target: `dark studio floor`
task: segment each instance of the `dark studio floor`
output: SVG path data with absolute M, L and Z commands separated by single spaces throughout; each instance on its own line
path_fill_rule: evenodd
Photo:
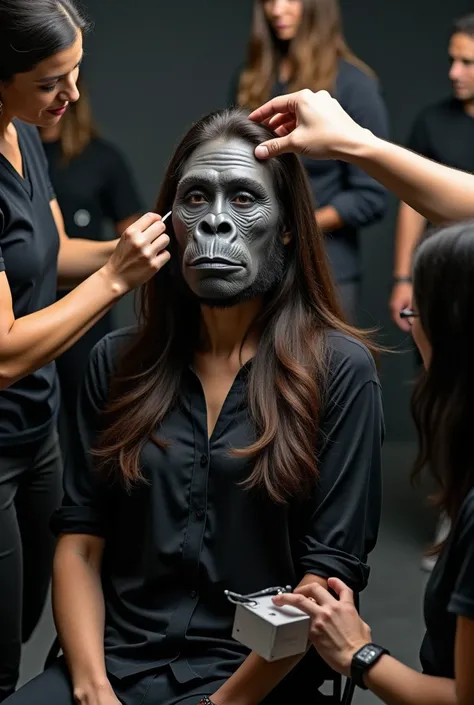
M 420 570 L 420 560 L 423 547 L 432 537 L 435 522 L 429 511 L 425 509 L 421 492 L 414 492 L 409 485 L 408 476 L 414 449 L 411 444 L 387 443 L 384 451 L 385 457 L 384 468 L 385 482 L 383 518 L 378 544 L 371 558 L 372 573 L 369 587 L 362 597 L 361 607 L 364 618 L 372 627 L 374 640 L 388 647 L 394 655 L 408 664 L 416 667 L 418 663 L 418 652 L 423 632 L 422 619 L 422 597 L 427 575 Z M 38 673 L 41 668 L 54 634 L 50 610 L 48 609 L 30 643 L 25 647 L 22 667 L 21 679 L 24 683 Z M 379 701 L 369 693 L 358 692 L 354 699 L 354 705 L 370 705 Z

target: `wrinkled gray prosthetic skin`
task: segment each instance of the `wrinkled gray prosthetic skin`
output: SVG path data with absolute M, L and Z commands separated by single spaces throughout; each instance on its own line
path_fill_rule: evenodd
M 281 212 L 269 168 L 255 159 L 253 146 L 239 138 L 211 140 L 197 148 L 185 166 L 173 206 L 173 228 L 180 252 L 182 275 L 189 288 L 205 304 L 218 307 L 233 306 L 243 301 L 263 295 L 281 281 L 284 268 L 283 224 Z

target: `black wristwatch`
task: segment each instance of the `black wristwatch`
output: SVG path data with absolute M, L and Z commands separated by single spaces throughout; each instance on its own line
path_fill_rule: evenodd
M 353 657 L 351 667 L 351 679 L 361 689 L 367 690 L 367 687 L 364 682 L 364 674 L 379 660 L 382 655 L 386 654 L 390 655 L 388 650 L 372 643 L 369 643 L 356 652 Z

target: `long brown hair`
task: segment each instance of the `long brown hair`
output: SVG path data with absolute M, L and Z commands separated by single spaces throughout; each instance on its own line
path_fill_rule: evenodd
M 290 65 L 290 79 L 288 87 L 289 93 L 306 87 L 314 91 L 323 90 L 333 91 L 340 59 L 344 59 L 358 67 L 369 75 L 374 75 L 371 69 L 350 50 L 344 37 L 340 9 L 338 0 L 301 0 L 303 4 L 303 15 L 297 34 L 289 44 L 287 57 Z M 270 98 L 272 88 L 277 81 L 281 54 L 280 44 L 265 16 L 262 0 L 255 0 L 254 4 L 252 29 L 248 49 L 246 66 L 240 77 L 237 99 L 237 104 L 253 110 L 258 107 Z
M 457 519 L 466 496 L 474 487 L 474 465 L 472 455 L 472 427 L 474 415 L 474 366 L 472 362 L 472 351 L 474 347 L 474 335 L 472 323 L 472 313 L 474 309 L 474 222 L 466 222 L 433 231 L 419 246 L 414 258 L 414 299 L 420 318 L 421 326 L 431 346 L 431 356 L 428 368 L 419 379 L 412 400 L 412 411 L 419 437 L 419 451 L 414 465 L 413 479 L 417 480 L 425 469 L 433 476 L 440 490 L 432 498 L 434 505 L 446 513 L 452 523 Z M 442 544 L 433 549 L 438 553 Z
M 265 299 L 261 312 L 253 324 L 260 335 L 258 348 L 250 369 L 248 383 L 248 407 L 258 439 L 245 449 L 234 449 L 233 453 L 253 460 L 253 469 L 245 485 L 249 487 L 264 487 L 276 503 L 307 489 L 317 476 L 315 453 L 319 416 L 323 405 L 328 358 L 325 342 L 328 329 L 344 331 L 361 340 L 365 336 L 344 322 L 336 297 L 321 232 L 315 222 L 311 195 L 303 168 L 295 154 L 286 154 L 264 163 L 272 175 L 285 223 L 291 233 L 282 282 Z M 201 322 L 199 302 L 187 289 L 181 275 L 175 238 L 171 223 L 169 228 L 171 263 L 142 288 L 139 327 L 131 345 L 123 352 L 111 384 L 109 402 L 101 423 L 102 432 L 96 450 L 102 470 L 128 485 L 140 479 L 140 455 L 142 447 L 150 439 L 163 448 L 163 443 L 156 439 L 156 431 L 168 413 L 179 401 L 181 379 L 198 346 Z M 166 173 L 156 207 L 159 214 L 171 210 L 185 163 L 199 145 L 215 139 L 238 138 L 254 146 L 274 135 L 267 127 L 251 122 L 244 111 L 236 109 L 211 114 L 194 125 L 177 148 Z
M 99 135 L 93 119 L 92 113 L 87 91 L 81 76 L 78 77 L 77 86 L 80 93 L 80 97 L 78 101 L 70 104 L 60 123 L 60 140 L 63 163 L 67 164 L 74 158 L 80 155 L 92 140 Z

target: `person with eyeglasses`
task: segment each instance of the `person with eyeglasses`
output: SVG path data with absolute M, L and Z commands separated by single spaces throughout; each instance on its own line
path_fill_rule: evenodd
M 442 228 L 424 240 L 415 253 L 413 272 L 414 288 L 413 308 L 403 310 L 400 316 L 409 323 L 413 337 L 422 357 L 425 370 L 414 391 L 412 408 L 419 437 L 419 450 L 413 472 L 416 479 L 425 471 L 432 475 L 438 486 L 435 502 L 451 521 L 448 536 L 433 547 L 432 553 L 438 557 L 426 588 L 424 603 L 426 631 L 420 652 L 422 674 L 409 668 L 390 655 L 387 649 L 373 642 L 370 628 L 357 613 L 352 592 L 342 581 L 333 578 L 328 581 L 330 592 L 314 584 L 298 588 L 295 592 L 273 598 L 276 604 L 297 606 L 311 616 L 310 639 L 318 652 L 332 668 L 353 679 L 359 687 L 370 690 L 388 705 L 472 705 L 474 698 L 474 468 L 472 461 L 472 420 L 474 416 L 474 369 L 472 365 L 472 312 L 474 305 L 474 221 Z
M 411 327 L 413 325 L 414 319 L 419 317 L 419 314 L 411 308 L 404 308 L 403 310 L 399 312 L 399 315 L 402 320 L 406 320 L 408 325 Z

